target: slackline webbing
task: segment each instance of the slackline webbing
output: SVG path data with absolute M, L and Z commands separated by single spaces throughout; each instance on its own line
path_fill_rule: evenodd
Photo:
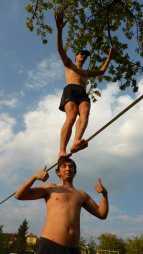
M 120 117 L 124 114 L 135 105 L 143 99 L 143 95 L 142 95 L 132 103 L 118 114 L 108 122 L 96 132 L 86 140 L 88 142 L 100 133 L 106 128 L 110 125 Z M 13 196 L 14 196 L 16 192 L 14 192 L 14 193 L 7 197 L 7 198 L 0 202 L 0 205 L 9 199 Z M 56 163 L 52 165 L 52 166 L 47 169 L 46 168 L 46 172 L 50 171 L 50 170 L 56 166 L 57 166 L 58 162 L 56 162 Z M 71 157 L 73 153 L 69 153 L 68 156 L 69 157 Z

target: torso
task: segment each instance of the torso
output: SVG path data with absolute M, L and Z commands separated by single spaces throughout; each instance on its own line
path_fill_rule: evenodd
M 65 66 L 65 71 L 66 81 L 67 85 L 70 84 L 80 85 L 84 87 L 84 88 L 86 87 L 87 77 L 84 70 L 82 69 L 77 68 L 77 66 L 76 65 L 72 63 L 70 66 L 70 68 Z
M 73 188 L 69 189 L 67 189 L 64 187 L 53 184 L 53 185 L 47 188 L 47 195 L 46 202 L 47 212 L 47 216 L 45 224 L 41 233 L 41 237 L 44 237 L 49 239 L 62 245 L 72 247 L 78 247 L 80 238 L 80 213 L 82 205 L 86 199 L 86 195 L 83 191 L 77 190 Z

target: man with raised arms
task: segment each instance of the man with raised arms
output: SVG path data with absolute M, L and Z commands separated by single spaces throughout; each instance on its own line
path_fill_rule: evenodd
M 101 193 L 101 199 L 98 205 L 85 191 L 76 189 L 73 184 L 73 179 L 76 173 L 76 165 L 74 161 L 67 157 L 61 157 L 58 162 L 58 166 L 56 172 L 60 179 L 60 182 L 56 184 L 54 183 L 46 183 L 33 187 L 32 186 L 37 180 L 45 182 L 49 177 L 46 171 L 46 167 L 40 171 L 36 173 L 25 182 L 16 192 L 15 197 L 20 200 L 30 200 L 43 199 L 45 200 L 47 217 L 46 215 L 46 221 L 42 230 L 36 252 L 35 254 L 56 254 L 60 252 L 60 254 L 79 254 L 80 228 L 80 216 L 81 208 L 83 208 L 91 214 L 96 217 L 100 219 L 106 219 L 108 212 L 108 202 L 107 191 L 99 179 L 95 188 L 98 193 Z
M 108 66 L 113 52 L 113 48 L 110 49 L 109 54 L 106 60 L 102 66 L 98 69 L 94 70 L 83 70 L 82 67 L 87 58 L 90 54 L 88 50 L 81 50 L 76 54 L 75 59 L 75 65 L 72 61 L 67 55 L 63 47 L 62 36 L 62 31 L 67 21 L 63 21 L 63 13 L 59 11 L 55 12 L 55 17 L 57 28 L 57 48 L 65 68 L 65 73 L 67 86 L 64 88 L 59 109 L 66 113 L 66 119 L 61 131 L 59 158 L 63 156 L 67 156 L 66 148 L 72 132 L 72 128 L 78 115 L 79 117 L 76 123 L 76 130 L 73 144 L 70 150 L 73 153 L 81 149 L 83 149 L 87 146 L 87 142 L 82 138 L 88 123 L 88 119 L 90 110 L 90 100 L 86 91 L 86 82 L 88 78 L 92 77 L 96 77 L 104 74 Z

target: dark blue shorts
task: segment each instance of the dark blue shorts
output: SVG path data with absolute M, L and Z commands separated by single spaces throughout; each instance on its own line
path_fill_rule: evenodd
M 65 247 L 46 238 L 42 237 L 39 240 L 37 248 L 35 254 L 80 254 L 80 250 L 79 248 Z
M 88 101 L 90 104 L 90 97 L 89 99 L 88 95 L 85 90 L 81 85 L 70 84 L 66 86 L 63 91 L 59 108 L 61 111 L 65 111 L 64 106 L 65 108 L 66 103 L 70 102 L 74 102 L 79 106 L 80 103 L 84 101 Z

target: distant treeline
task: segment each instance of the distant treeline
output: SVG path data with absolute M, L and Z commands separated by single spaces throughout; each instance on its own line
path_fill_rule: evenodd
M 93 236 L 92 237 L 89 241 L 88 241 L 83 238 L 81 238 L 80 242 L 81 254 L 89 254 L 104 253 L 100 250 L 114 251 L 118 251 L 119 254 L 143 254 L 143 235 L 137 236 L 124 240 L 120 238 L 114 234 L 108 233 L 104 233 L 97 237 Z M 25 254 L 29 254 L 34 253 L 37 245 L 38 239 L 34 234 L 28 234 L 28 223 L 26 219 L 25 219 L 19 227 L 17 233 L 4 233 L 3 230 L 3 225 L 0 225 L 0 254 L 7 254 L 14 253 L 18 254 L 20 253 Z M 28 241 L 28 237 L 30 237 L 30 241 Z

